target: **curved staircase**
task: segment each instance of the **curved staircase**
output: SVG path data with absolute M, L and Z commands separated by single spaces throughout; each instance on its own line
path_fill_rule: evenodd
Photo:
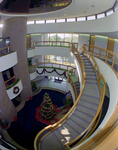
M 44 137 L 41 142 L 40 146 L 41 150 L 50 150 L 48 149 L 55 150 L 63 150 L 66 148 L 62 147 L 67 143 L 74 140 L 75 139 L 87 128 L 93 119 L 95 115 L 98 108 L 100 97 L 100 93 L 99 89 L 95 72 L 93 68 L 93 67 L 88 59 L 85 55 L 81 54 L 85 67 L 86 77 L 86 81 L 85 85 L 80 101 L 72 115 L 71 115 L 67 121 L 65 121 L 58 127 L 51 132 L 48 132 Z M 75 82 L 75 86 L 77 90 L 77 97 L 79 94 L 79 89 L 80 91 L 79 82 Z M 39 149 L 38 146 L 39 145 L 37 142 L 37 149 Z

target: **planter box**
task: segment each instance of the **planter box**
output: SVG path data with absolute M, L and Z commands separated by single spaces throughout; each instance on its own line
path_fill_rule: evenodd
M 18 96 L 21 92 L 23 88 L 23 87 L 22 83 L 21 78 L 18 83 L 9 89 L 7 90 L 6 91 L 10 100 L 11 100 Z M 15 87 L 16 87 L 16 88 L 15 89 Z

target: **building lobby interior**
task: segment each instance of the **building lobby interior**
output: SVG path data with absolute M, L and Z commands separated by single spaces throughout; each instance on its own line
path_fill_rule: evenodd
M 118 150 L 118 24 L 118 0 L 87 0 L 0 0 L 0 150 L 75 150 Z

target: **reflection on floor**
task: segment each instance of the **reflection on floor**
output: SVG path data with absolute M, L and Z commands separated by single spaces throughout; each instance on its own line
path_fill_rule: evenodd
M 68 89 L 68 85 L 66 80 L 61 81 L 60 83 L 60 80 L 58 84 L 58 82 L 55 82 L 55 78 L 52 77 L 51 79 L 45 78 L 42 80 L 38 80 L 38 79 L 37 77 L 34 81 L 36 82 L 37 86 L 42 86 L 40 87 L 47 88 L 45 87 L 50 88 L 55 88 L 55 89 L 63 91 L 67 93 L 69 90 Z M 72 76 L 73 81 L 75 82 L 79 79 L 75 76 L 76 75 Z

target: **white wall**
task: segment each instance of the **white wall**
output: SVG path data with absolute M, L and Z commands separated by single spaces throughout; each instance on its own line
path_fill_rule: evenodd
M 97 34 L 104 32 L 102 33 L 109 32 L 113 32 L 118 31 L 118 27 L 116 22 L 118 22 L 118 8 L 113 14 L 103 18 L 99 19 L 86 21 L 72 22 L 61 23 L 57 23 L 51 24 L 53 23 L 47 24 L 28 25 L 27 28 L 27 32 L 28 34 L 33 33 L 50 33 L 48 32 L 56 33 L 60 32 L 61 33 L 99 33 Z
M 63 48 L 65 47 L 57 47 L 51 46 L 53 47 L 49 46 L 49 47 L 44 46 L 42 47 L 36 47 L 35 50 L 35 55 L 55 55 L 65 57 L 69 57 L 70 53 L 70 48 L 65 48 L 67 47 Z
M 1 57 L 0 58 L 0 72 L 1 72 L 8 69 L 12 67 L 18 63 L 17 56 L 17 52 L 12 52 L 14 53 L 10 53 Z

